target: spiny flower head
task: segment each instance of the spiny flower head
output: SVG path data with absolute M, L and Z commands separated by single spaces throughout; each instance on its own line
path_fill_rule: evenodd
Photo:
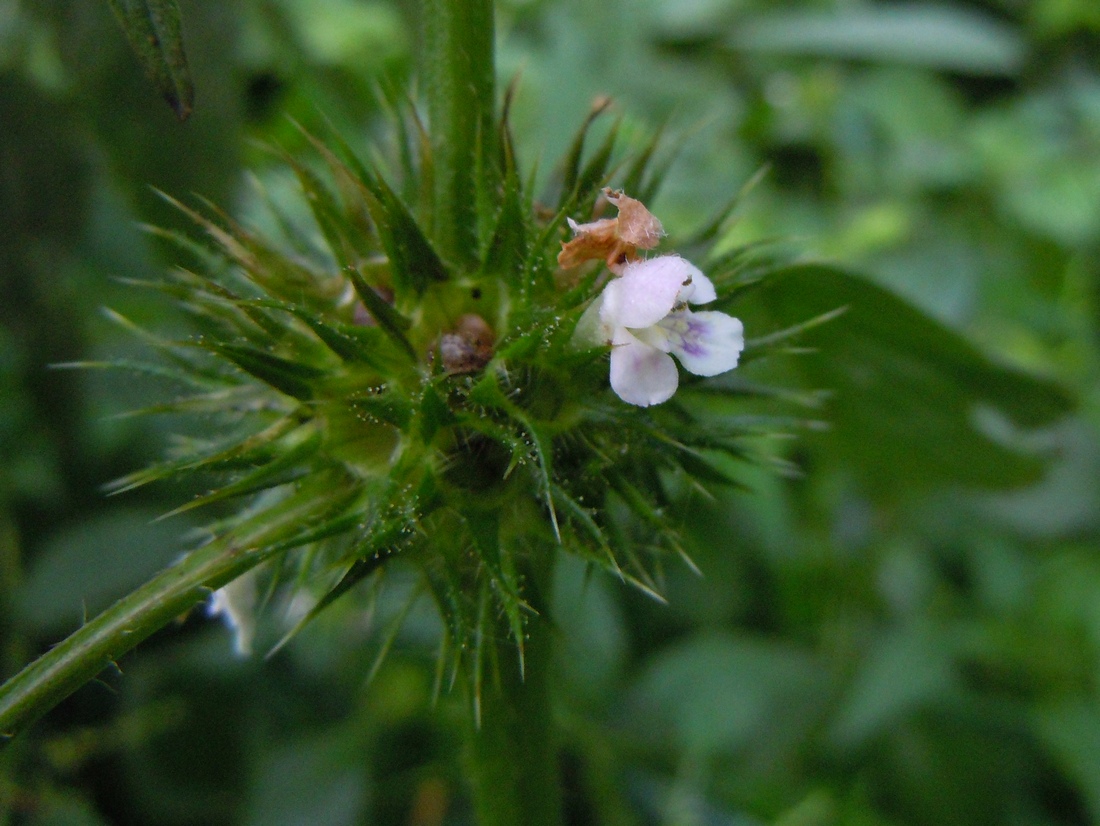
M 378 168 L 365 168 L 345 145 L 310 138 L 319 165 L 288 157 L 312 212 L 314 228 L 289 226 L 284 238 L 270 239 L 214 210 L 202 213 L 182 206 L 207 236 L 207 244 L 167 232 L 196 262 L 158 286 L 194 317 L 198 333 L 178 343 L 143 334 L 165 357 L 154 369 L 172 374 L 189 392 L 159 410 L 200 413 L 215 424 L 179 443 L 172 459 L 119 481 L 118 491 L 176 474 L 200 472 L 219 481 L 212 490 L 179 510 L 211 504 L 222 509 L 210 532 L 239 546 L 249 565 L 264 565 L 270 589 L 309 590 L 314 603 L 297 628 L 364 579 L 381 577 L 397 564 L 415 571 L 444 618 L 444 651 L 453 667 L 484 668 L 481 645 L 505 631 L 522 650 L 525 623 L 547 605 L 548 572 L 559 550 L 574 553 L 657 596 L 661 556 L 669 550 L 683 555 L 673 508 L 681 482 L 721 476 L 707 457 L 723 453 L 741 459 L 744 439 L 759 426 L 711 416 L 671 397 L 680 383 L 670 352 L 696 377 L 711 376 L 734 367 L 743 346 L 739 321 L 718 311 L 692 312 L 688 304 L 728 301 L 744 274 L 742 259 L 729 256 L 712 280 L 679 256 L 640 257 L 661 239 L 664 230 L 639 199 L 601 189 L 611 152 L 602 150 L 582 168 L 578 151 L 562 173 L 562 194 L 552 211 L 531 202 L 523 192 L 504 124 L 498 168 L 485 171 L 473 251 L 461 263 L 443 257 L 432 242 L 431 157 L 407 155 L 397 189 Z M 645 160 L 627 168 L 625 180 L 645 193 Z M 619 206 L 617 218 L 591 215 L 606 204 Z M 215 606 L 237 611 L 226 595 Z

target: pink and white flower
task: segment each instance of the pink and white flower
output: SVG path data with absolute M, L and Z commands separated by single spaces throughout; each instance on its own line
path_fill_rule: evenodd
M 658 404 L 670 399 L 678 387 L 678 371 L 670 353 L 690 372 L 702 376 L 713 376 L 735 368 L 744 345 L 743 326 L 738 319 L 717 311 L 692 312 L 687 305 L 709 303 L 717 298 L 713 284 L 698 268 L 679 256 L 668 255 L 628 263 L 620 277 L 610 280 L 596 304 L 599 320 L 598 339 L 611 344 L 610 382 L 613 390 L 626 402 L 641 406 Z

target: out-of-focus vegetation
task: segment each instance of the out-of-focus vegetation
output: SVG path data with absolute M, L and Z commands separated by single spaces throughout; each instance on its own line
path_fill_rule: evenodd
M 889 299 L 820 328 L 816 352 L 763 367 L 798 393 L 827 389 L 820 414 L 833 425 L 766 448 L 798 470 L 784 477 L 769 469 L 693 502 L 689 530 L 702 578 L 674 563 L 665 571 L 668 606 L 562 561 L 558 709 L 572 824 L 1100 824 L 1100 459 L 1097 340 L 1100 228 L 1100 12 L 1094 0 L 889 4 L 744 0 L 512 0 L 499 4 L 500 74 L 520 77 L 512 118 L 523 161 L 545 177 L 597 95 L 612 95 L 625 132 L 641 141 L 666 124 L 669 178 L 653 208 L 674 232 L 698 227 L 763 166 L 727 243 L 762 240 L 859 270 L 965 335 L 993 358 L 1060 381 L 1080 401 L 1057 427 L 1026 433 L 979 404 L 962 430 L 948 414 L 973 396 L 1026 410 L 1032 399 L 1004 399 L 1001 389 L 929 379 L 932 352 L 911 336 L 905 353 L 871 350 L 865 326 L 908 323 Z M 143 346 L 100 312 L 103 305 L 167 333 L 182 328 L 160 298 L 123 280 L 152 278 L 174 260 L 139 224 L 184 225 L 154 191 L 201 195 L 259 223 L 258 193 L 291 189 L 294 177 L 262 143 L 294 151 L 303 140 L 286 115 L 312 127 L 328 120 L 360 147 L 381 131 L 388 99 L 404 93 L 416 47 L 415 4 L 330 0 L 182 2 L 197 107 L 182 127 L 141 73 L 105 2 L 8 2 L 0 6 L 0 675 L 6 675 L 189 546 L 187 517 L 152 521 L 195 491 L 172 485 L 106 500 L 100 486 L 163 453 L 178 422 L 117 415 L 155 401 L 166 387 L 115 372 L 50 370 L 53 363 L 129 357 Z M 455 824 L 471 822 L 462 784 L 457 700 L 432 697 L 435 627 L 430 611 L 410 616 L 380 672 L 365 682 L 388 623 L 348 607 L 330 612 L 271 660 L 234 658 L 225 630 L 196 613 L 167 629 L 0 752 L 0 822 L 43 824 Z

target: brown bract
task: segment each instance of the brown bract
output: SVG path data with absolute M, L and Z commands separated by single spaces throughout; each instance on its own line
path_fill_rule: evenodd
M 570 219 L 569 224 L 574 232 L 574 238 L 563 244 L 557 260 L 560 266 L 569 269 L 590 260 L 604 260 L 611 271 L 619 273 L 626 263 L 638 258 L 637 249 L 650 249 L 656 246 L 664 233 L 662 225 L 641 202 L 622 193 L 604 189 L 604 197 L 617 208 L 619 213 L 617 217 L 579 224 Z

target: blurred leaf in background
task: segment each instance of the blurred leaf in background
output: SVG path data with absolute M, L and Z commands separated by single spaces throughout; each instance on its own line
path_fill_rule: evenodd
M 1098 336 L 1100 213 L 1100 18 L 1093 0 L 906 3 L 738 0 L 500 0 L 500 75 L 520 78 L 512 119 L 523 162 L 545 180 L 597 95 L 611 94 L 625 134 L 641 145 L 662 126 L 669 173 L 654 208 L 674 233 L 695 230 L 761 168 L 768 170 L 722 233 L 725 244 L 766 241 L 801 260 L 739 301 L 750 338 L 841 307 L 846 311 L 796 342 L 807 350 L 746 373 L 820 403 L 811 416 L 830 425 L 751 447 L 785 472 L 738 470 L 743 488 L 681 493 L 699 576 L 674 564 L 665 572 L 666 607 L 575 564 L 558 570 L 560 721 L 572 824 L 1100 824 L 1100 748 L 1095 735 L 1100 694 L 1100 434 Z M 102 304 L 163 330 L 185 329 L 151 293 L 114 280 L 154 278 L 179 258 L 140 231 L 140 222 L 177 228 L 181 219 L 151 191 L 201 195 L 262 226 L 264 193 L 281 205 L 294 177 L 250 138 L 294 151 L 303 141 L 284 114 L 311 127 L 329 119 L 358 148 L 379 132 L 389 90 L 406 88 L 415 38 L 416 4 L 337 0 L 180 2 L 196 109 L 182 128 L 145 77 L 105 3 L 49 2 L 0 4 L 0 480 L 0 660 L 7 675 L 92 610 L 159 566 L 188 541 L 185 521 L 150 522 L 194 491 L 163 489 L 105 500 L 99 486 L 159 454 L 179 423 L 111 417 L 175 392 L 168 383 L 92 371 L 48 370 L 50 363 L 125 357 L 143 346 L 100 314 Z M 447 694 L 433 701 L 433 618 L 414 610 L 372 682 L 365 683 L 400 599 L 370 615 L 351 597 L 270 661 L 234 659 L 227 632 L 195 613 L 120 663 L 125 676 L 87 687 L 0 754 L 0 823 L 469 823 L 455 743 L 460 717 Z

